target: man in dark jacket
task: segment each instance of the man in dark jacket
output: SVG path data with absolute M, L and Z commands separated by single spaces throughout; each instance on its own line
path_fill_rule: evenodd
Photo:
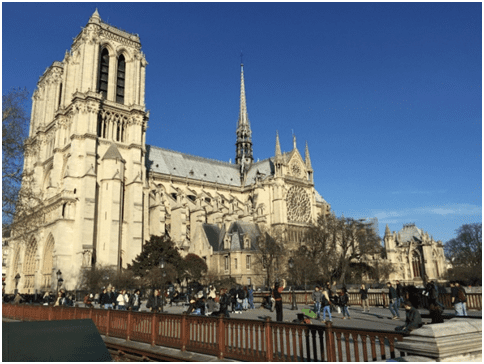
M 160 308 L 162 304 L 162 299 L 160 295 L 160 291 L 159 289 L 155 289 L 153 295 L 150 296 L 146 305 L 146 307 L 150 309 L 151 312 L 155 313 L 160 311 Z
M 399 319 L 400 318 L 399 313 L 399 308 L 398 306 L 399 302 L 396 290 L 392 286 L 391 282 L 387 282 L 387 286 L 389 289 L 389 301 L 390 299 L 389 308 L 393 317 L 391 318 L 395 319 Z
M 413 307 L 410 301 L 404 301 L 404 305 L 406 312 L 406 320 L 404 326 L 395 327 L 395 331 L 400 332 L 404 334 L 408 334 L 412 331 L 421 327 L 422 325 L 422 320 L 419 311 Z
M 451 291 L 451 298 L 457 316 L 467 316 L 466 305 L 466 293 L 464 289 L 460 284 L 458 281 L 454 282 L 454 286 Z M 451 286 L 452 288 L 452 283 Z
M 100 295 L 99 301 L 101 309 L 103 307 L 106 309 L 112 309 L 113 307 L 111 303 L 110 296 L 110 294 L 106 291 L 108 290 L 104 288 L 102 293 Z
M 128 309 L 132 310 L 133 311 L 139 311 L 140 306 L 141 302 L 140 291 L 138 288 L 129 298 Z

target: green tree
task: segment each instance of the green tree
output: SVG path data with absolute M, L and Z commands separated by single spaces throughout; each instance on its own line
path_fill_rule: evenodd
M 195 254 L 187 254 L 184 259 L 186 270 L 186 278 L 195 281 L 199 281 L 204 274 L 207 273 L 208 268 L 206 263 L 204 259 Z
M 134 275 L 143 278 L 155 274 L 150 272 L 159 270 L 161 260 L 164 259 L 166 266 L 167 272 L 173 272 L 175 277 L 170 278 L 183 279 L 185 272 L 185 265 L 176 245 L 168 236 L 151 236 L 150 240 L 144 245 L 141 253 L 133 260 L 132 265 L 128 265 L 129 269 L 132 269 Z

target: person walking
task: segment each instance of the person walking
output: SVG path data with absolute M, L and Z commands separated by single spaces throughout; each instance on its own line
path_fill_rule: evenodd
M 362 306 L 363 308 L 363 312 L 365 312 L 365 307 L 367 308 L 368 312 L 370 312 L 368 298 L 368 289 L 364 286 L 366 285 L 362 284 L 359 291 L 361 299 Z
M 276 282 L 274 286 L 273 295 L 274 301 L 275 299 L 276 320 L 282 322 L 283 320 L 283 313 L 282 296 L 281 294 L 284 289 L 286 286 L 286 281 L 287 280 L 283 279 L 283 285 L 279 287 L 279 282 Z
M 346 316 L 349 320 L 351 318 L 349 313 L 348 306 L 349 299 L 347 291 L 348 290 L 344 287 L 343 287 L 340 293 L 340 305 L 343 315 L 343 319 L 346 319 Z
M 224 314 L 225 317 L 229 318 L 230 316 L 228 306 L 229 308 L 230 301 L 230 297 L 227 293 L 227 289 L 226 288 L 222 288 L 220 292 L 219 304 L 220 306 L 219 313 L 217 314 Z
M 456 316 L 467 316 L 466 305 L 466 293 L 464 289 L 460 284 L 460 283 L 456 281 L 456 282 L 453 283 L 454 286 L 451 295 L 452 293 L 452 302 L 454 305 Z M 451 286 L 452 287 L 452 283 Z
M 387 282 L 387 286 L 389 289 L 389 294 L 388 292 L 390 302 L 389 304 L 389 308 L 392 315 L 392 319 L 396 320 L 400 318 L 399 314 L 398 305 L 399 302 L 395 288 L 392 286 L 391 282 Z
M 115 289 L 115 287 L 111 287 L 111 291 L 109 293 L 109 301 L 111 304 L 113 309 L 116 309 L 117 301 L 117 297 L 118 295 Z
M 322 293 L 319 286 L 316 286 L 314 291 L 312 294 L 312 299 L 314 302 L 314 313 L 318 314 L 316 319 L 320 320 L 321 303 L 323 294 Z

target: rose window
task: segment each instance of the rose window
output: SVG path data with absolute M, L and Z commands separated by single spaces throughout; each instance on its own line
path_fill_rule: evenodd
M 309 222 L 311 213 L 311 209 L 310 200 L 308 195 L 303 188 L 294 186 L 288 190 L 286 202 L 287 202 L 287 207 L 288 221 L 293 222 L 304 223 Z

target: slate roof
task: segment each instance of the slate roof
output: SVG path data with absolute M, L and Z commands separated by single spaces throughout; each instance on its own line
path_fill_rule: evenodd
M 181 177 L 186 177 L 215 183 L 216 182 L 227 185 L 236 186 L 241 185 L 238 165 L 220 161 L 204 158 L 162 148 L 147 145 L 146 166 L 149 171 Z
M 258 224 L 240 221 L 236 221 L 230 225 L 227 233 L 224 228 L 220 229 L 216 224 L 211 224 L 203 223 L 202 227 L 209 243 L 213 247 L 213 251 L 223 251 L 223 240 L 226 234 L 230 234 L 231 236 L 231 246 L 230 250 L 241 250 L 241 242 L 243 242 L 244 235 L 248 234 L 251 241 L 251 245 L 250 250 L 255 250 L 257 238 L 260 234 L 260 231 L 257 225 Z M 249 248 L 244 247 L 244 251 Z
M 404 228 L 398 232 L 398 239 L 400 243 L 402 243 L 412 241 L 422 241 L 423 239 L 423 231 L 415 226 L 416 225 L 410 225 L 408 226 L 404 226 Z

